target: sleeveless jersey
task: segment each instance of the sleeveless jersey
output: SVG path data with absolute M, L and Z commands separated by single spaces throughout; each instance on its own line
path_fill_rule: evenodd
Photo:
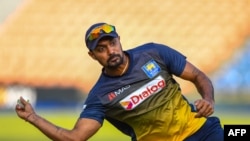
M 124 52 L 128 54 L 130 61 L 128 71 L 123 76 L 115 77 L 108 76 L 102 73 L 99 79 L 89 94 L 85 102 L 80 118 L 89 118 L 98 120 L 102 125 L 104 118 L 122 132 L 130 136 L 132 141 L 180 141 L 196 132 L 205 122 L 206 118 L 195 118 L 195 113 L 188 102 L 182 94 L 178 83 L 173 79 L 173 75 L 179 76 L 182 72 L 186 63 L 186 57 L 172 48 L 164 45 L 153 43 L 148 43 Z

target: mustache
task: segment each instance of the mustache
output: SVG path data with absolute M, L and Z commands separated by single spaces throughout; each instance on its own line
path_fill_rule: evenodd
M 108 62 L 114 58 L 116 57 L 120 57 L 120 55 L 118 54 L 113 54 L 109 57 Z

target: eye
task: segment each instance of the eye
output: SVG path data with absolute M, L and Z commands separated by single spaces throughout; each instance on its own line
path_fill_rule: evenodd
M 98 53 L 99 52 L 102 52 L 106 49 L 104 47 L 100 46 L 97 48 Z
M 110 45 L 112 46 L 116 45 L 116 40 L 111 40 Z

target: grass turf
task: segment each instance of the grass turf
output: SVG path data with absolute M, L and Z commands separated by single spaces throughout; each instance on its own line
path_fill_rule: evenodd
M 51 141 L 47 137 L 43 135 L 40 131 L 28 123 L 24 121 L 19 119 L 14 111 L 7 112 L 3 112 L 0 110 L 1 115 L 0 116 L 0 140 L 3 141 Z M 77 112 L 67 110 L 63 112 L 58 110 L 54 111 L 37 111 L 39 115 L 43 116 L 45 118 L 51 122 L 55 124 L 64 128 L 71 129 L 74 125 L 79 113 Z M 242 110 L 242 108 L 238 109 L 234 109 L 230 110 L 232 108 L 224 108 L 217 110 L 214 114 L 215 116 L 219 116 L 221 120 L 221 125 L 228 124 L 250 124 L 250 112 L 248 111 Z M 128 141 L 131 139 L 124 135 L 107 122 L 105 121 L 103 127 L 88 141 L 106 141 L 115 140 L 124 141 Z

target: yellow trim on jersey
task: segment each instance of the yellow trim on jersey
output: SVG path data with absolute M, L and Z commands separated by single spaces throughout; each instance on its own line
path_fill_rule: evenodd
M 140 126 L 136 128 L 134 128 L 138 141 L 181 141 L 183 140 L 194 133 L 205 123 L 206 119 L 207 118 L 195 118 L 196 113 L 192 112 L 191 113 L 191 108 L 187 101 L 183 98 L 180 91 L 176 91 L 178 92 L 174 94 L 171 99 L 170 99 L 164 104 L 140 117 L 140 124 L 136 125 L 134 122 L 134 126 Z

